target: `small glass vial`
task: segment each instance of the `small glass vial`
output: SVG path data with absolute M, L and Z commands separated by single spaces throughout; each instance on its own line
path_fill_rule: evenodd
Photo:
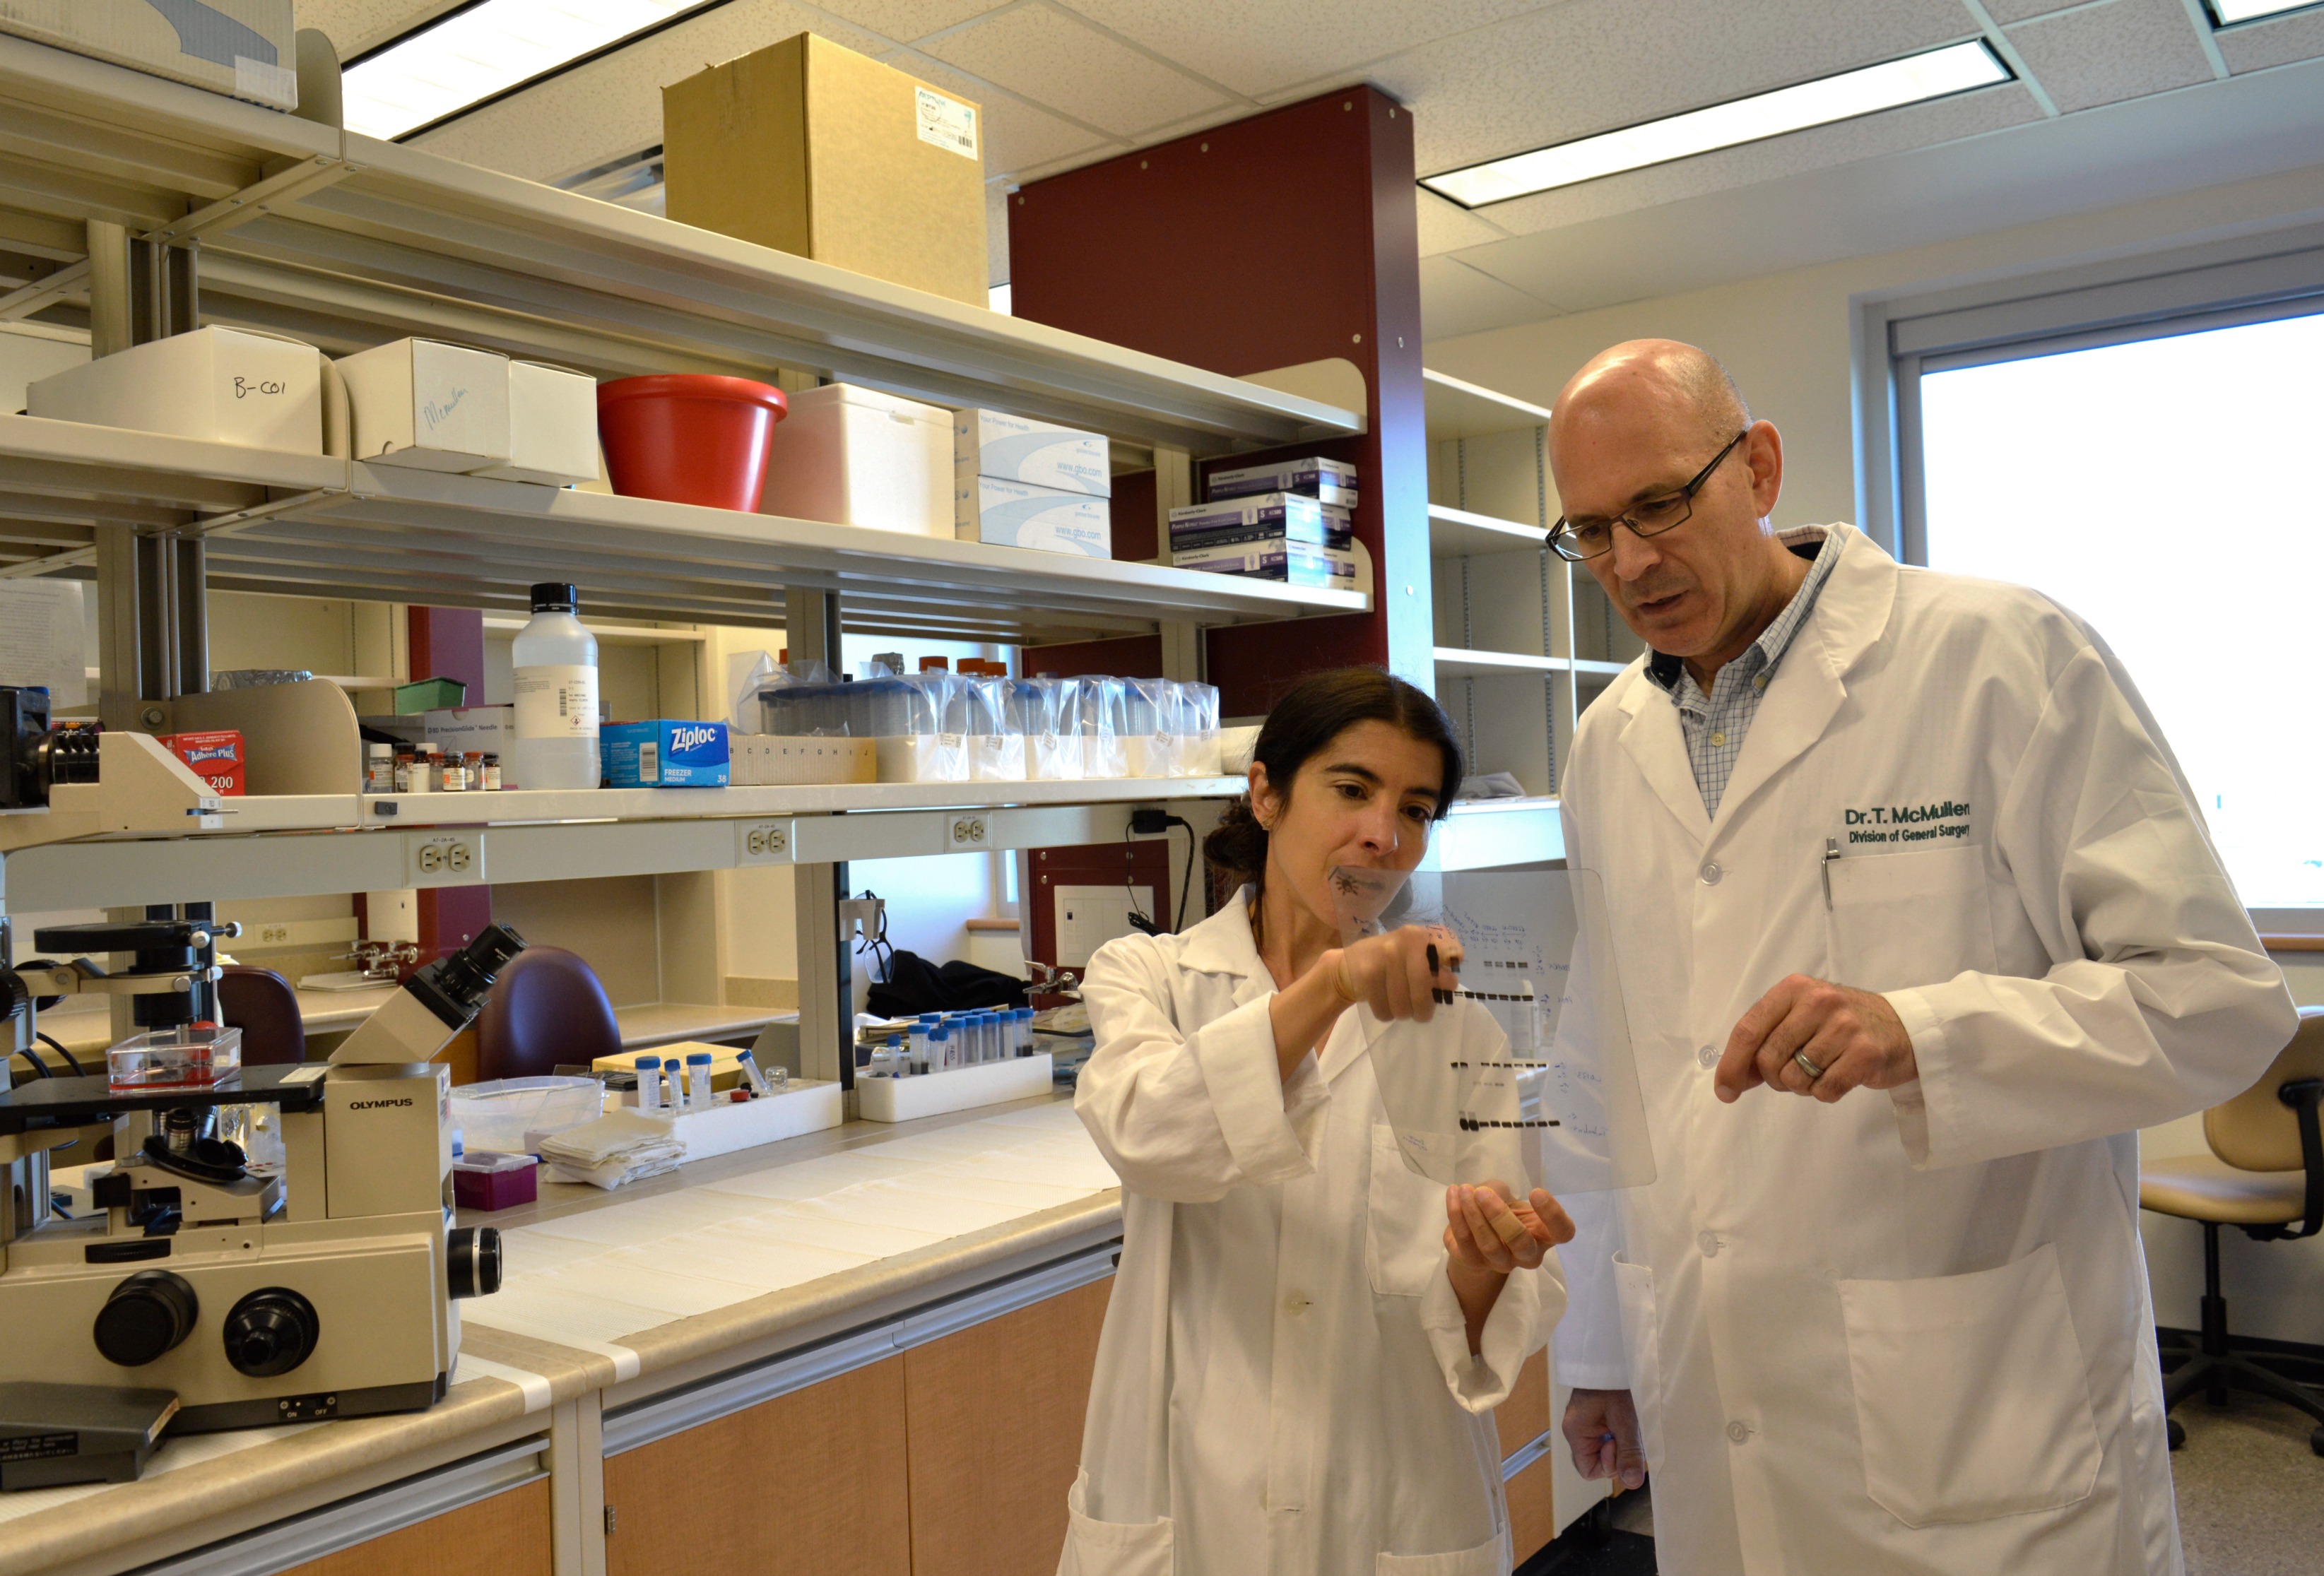
M 481 757 L 481 787 L 485 791 L 501 791 L 503 788 L 502 765 L 498 754 L 487 752 Z
M 662 1061 L 659 1055 L 641 1055 L 634 1063 L 637 1079 L 638 1109 L 642 1113 L 650 1114 L 659 1112 L 662 1108 Z
M 414 751 L 407 748 L 398 750 L 394 752 L 392 767 L 392 792 L 406 793 L 412 791 L 412 782 L 416 769 L 417 757 Z
M 870 1055 L 867 1075 L 873 1078 L 889 1078 L 894 1076 L 894 1060 L 892 1051 L 888 1045 L 873 1046 Z
M 694 1111 L 707 1111 L 713 1103 L 713 1056 L 709 1052 L 688 1053 L 686 1062 L 687 1086 L 687 1109 Z
M 468 751 L 463 756 L 467 788 L 471 791 L 484 791 L 484 757 L 482 751 Z
M 455 753 L 444 756 L 439 770 L 439 790 L 446 792 L 466 792 L 469 786 L 465 760 L 460 754 Z
M 438 782 L 438 746 L 424 744 L 418 747 L 414 755 L 409 791 L 416 794 L 435 791 Z
M 392 745 L 380 742 L 372 742 L 365 745 L 364 792 L 367 794 L 384 794 L 395 791 L 395 753 Z

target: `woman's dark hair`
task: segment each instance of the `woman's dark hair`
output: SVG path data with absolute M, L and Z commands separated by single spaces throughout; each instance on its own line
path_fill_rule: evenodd
M 1351 667 L 1318 673 L 1303 680 L 1275 705 L 1261 726 L 1252 759 L 1265 767 L 1268 783 L 1286 796 L 1300 767 L 1352 724 L 1375 721 L 1389 723 L 1420 742 L 1436 746 L 1444 765 L 1434 817 L 1441 820 L 1449 812 L 1463 774 L 1463 756 L 1445 714 L 1429 694 L 1375 667 Z M 1263 878 L 1269 840 L 1246 795 L 1231 802 L 1220 825 L 1204 840 L 1204 853 L 1211 862 L 1250 880 Z

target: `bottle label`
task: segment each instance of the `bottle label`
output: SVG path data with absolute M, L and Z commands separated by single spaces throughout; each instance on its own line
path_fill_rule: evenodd
M 514 724 L 516 738 L 546 740 L 595 738 L 599 731 L 596 668 L 585 665 L 540 665 L 517 668 L 514 672 Z

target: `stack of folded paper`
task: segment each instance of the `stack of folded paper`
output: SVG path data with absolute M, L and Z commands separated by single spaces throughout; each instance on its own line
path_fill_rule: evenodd
M 551 1167 L 551 1180 L 588 1184 L 608 1190 L 675 1168 L 685 1158 L 685 1141 L 675 1135 L 672 1119 L 622 1111 L 543 1139 L 538 1152 Z

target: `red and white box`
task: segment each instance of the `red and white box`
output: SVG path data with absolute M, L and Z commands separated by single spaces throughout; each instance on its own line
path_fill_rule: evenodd
M 245 758 L 244 738 L 237 729 L 184 733 L 159 737 L 157 742 L 174 753 L 215 792 L 222 796 L 243 796 L 245 792 Z

